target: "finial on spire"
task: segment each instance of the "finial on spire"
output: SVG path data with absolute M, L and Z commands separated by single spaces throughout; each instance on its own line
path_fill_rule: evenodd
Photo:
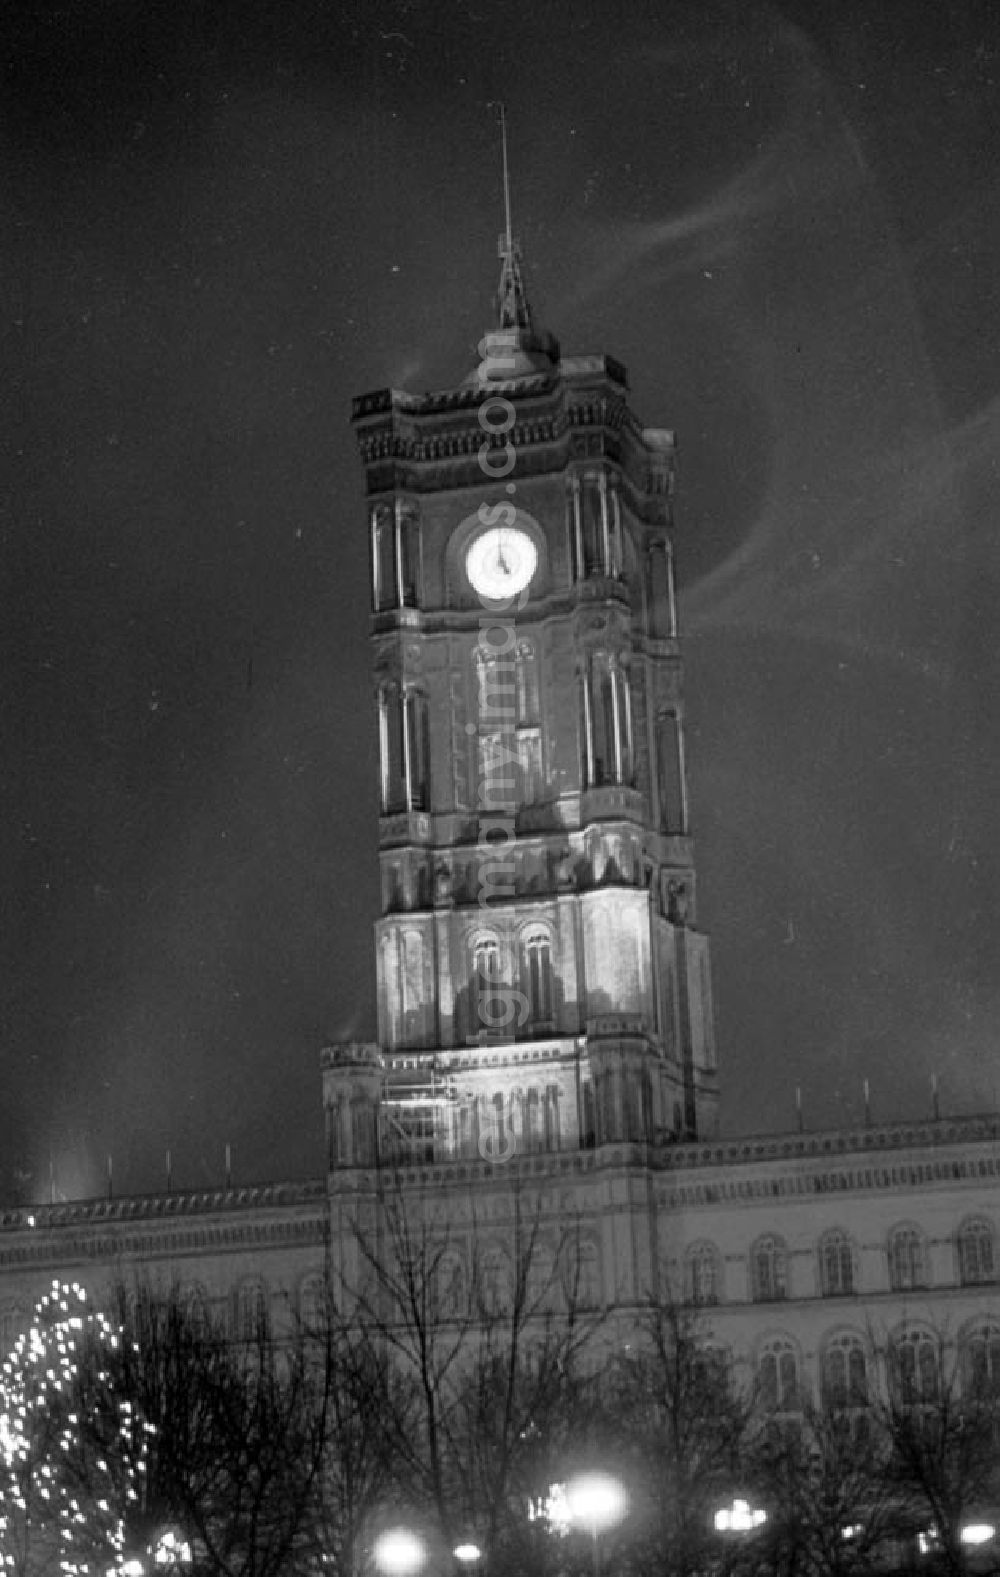
M 513 250 L 510 197 L 505 105 L 501 102 L 498 106 L 498 112 L 501 137 L 505 227 L 505 248 L 508 253 Z
M 497 106 L 501 138 L 505 230 L 498 243 L 498 254 L 501 260 L 501 275 L 497 298 L 498 327 L 502 329 L 521 328 L 531 333 L 532 319 L 525 292 L 520 263 L 521 259 L 520 248 L 512 234 L 506 115 L 505 105 L 500 102 Z

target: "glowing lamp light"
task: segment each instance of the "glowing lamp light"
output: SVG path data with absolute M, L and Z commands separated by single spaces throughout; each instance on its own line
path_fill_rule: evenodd
M 420 1538 L 409 1529 L 399 1527 L 386 1530 L 375 1542 L 373 1552 L 376 1565 L 388 1577 L 411 1577 L 422 1569 L 426 1559 L 425 1546 Z
M 859 1537 L 863 1530 L 862 1524 L 858 1523 L 845 1525 L 841 1530 L 841 1536 L 846 1541 L 851 1541 Z
M 983 1522 L 967 1524 L 960 1529 L 960 1542 L 967 1545 L 976 1546 L 990 1542 L 996 1535 L 996 1527 L 989 1523 Z
M 767 1513 L 761 1507 L 752 1507 L 746 1499 L 734 1498 L 730 1506 L 721 1508 L 714 1514 L 714 1527 L 717 1532 L 730 1533 L 740 1533 L 751 1532 L 764 1525 L 767 1519 Z
M 596 1538 L 599 1533 L 621 1522 L 627 1513 L 628 1501 L 624 1486 L 611 1475 L 600 1472 L 591 1472 L 576 1477 L 565 1486 L 565 1502 L 570 1521 L 575 1525 L 586 1529 Z
M 462 1543 L 455 1548 L 453 1552 L 456 1559 L 463 1563 L 471 1563 L 480 1559 L 482 1553 L 478 1546 L 473 1543 Z

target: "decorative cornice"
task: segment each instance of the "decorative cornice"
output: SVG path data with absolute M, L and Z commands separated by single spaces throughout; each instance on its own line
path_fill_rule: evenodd
M 1000 1141 L 1000 1114 L 932 1119 L 920 1122 L 879 1124 L 857 1128 L 771 1135 L 672 1146 L 664 1152 L 662 1165 L 674 1170 L 817 1158 L 830 1159 L 843 1155 L 910 1148 L 941 1148 L 945 1145 Z
M 217 1190 L 175 1191 L 161 1194 L 124 1196 L 120 1198 L 83 1200 L 19 1207 L 0 1212 L 0 1232 L 14 1231 L 37 1232 L 58 1228 L 118 1224 L 135 1221 L 170 1220 L 182 1217 L 301 1207 L 325 1200 L 327 1187 L 322 1179 L 304 1182 L 267 1183 Z

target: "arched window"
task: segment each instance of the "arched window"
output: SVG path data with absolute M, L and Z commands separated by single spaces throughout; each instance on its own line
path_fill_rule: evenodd
M 509 1311 L 511 1300 L 511 1273 L 509 1259 L 503 1247 L 493 1246 L 485 1249 L 479 1262 L 479 1301 L 483 1313 L 489 1316 L 499 1315 Z
M 390 814 L 406 807 L 406 793 L 403 709 L 398 684 L 390 681 L 380 685 L 377 697 L 379 738 L 380 802 L 382 814 Z
M 529 1007 L 529 1023 L 536 1028 L 549 1028 L 553 1019 L 553 1001 L 551 955 L 551 943 L 548 933 L 542 929 L 529 933 L 524 943 L 524 991 Z
M 267 1335 L 269 1323 L 269 1308 L 267 1294 L 264 1284 L 258 1280 L 246 1280 L 237 1287 L 234 1302 L 234 1335 L 237 1340 L 249 1343 L 260 1340 Z
M 820 1273 L 822 1296 L 850 1296 L 854 1291 L 853 1251 L 850 1240 L 842 1230 L 835 1229 L 823 1235 L 820 1245 Z
M 964 1222 L 958 1233 L 958 1258 L 960 1279 L 963 1285 L 988 1283 L 995 1279 L 995 1260 L 993 1227 L 990 1222 L 981 1217 Z
M 536 804 L 541 797 L 543 783 L 542 766 L 539 687 L 537 653 L 531 643 L 522 640 L 517 647 L 515 676 L 516 706 L 516 747 L 518 774 L 518 802 L 524 805 Z
M 861 1338 L 854 1333 L 846 1333 L 830 1338 L 824 1346 L 821 1368 L 821 1386 L 824 1405 L 831 1410 L 840 1411 L 864 1408 L 869 1405 L 869 1391 L 866 1352 Z
M 556 1257 L 550 1245 L 546 1242 L 535 1239 L 531 1244 L 526 1273 L 526 1310 L 528 1314 L 551 1311 L 559 1305 L 559 1279 L 556 1272 Z
M 377 612 L 396 606 L 397 594 L 395 567 L 395 526 L 393 509 L 387 504 L 378 504 L 371 511 L 372 575 L 373 579 L 373 609 Z
M 473 1037 L 483 1031 L 490 1032 L 504 1029 L 505 1008 L 501 992 L 500 950 L 496 940 L 488 938 L 479 940 L 475 945 L 473 956 L 472 985 L 472 1008 L 470 1032 Z
M 721 1268 L 717 1251 L 711 1243 L 702 1243 L 691 1246 L 687 1255 L 687 1282 L 690 1302 L 697 1306 L 714 1305 L 720 1301 Z
M 963 1390 L 970 1401 L 988 1400 L 994 1403 L 1000 1396 L 1000 1327 L 991 1322 L 985 1322 L 970 1329 L 963 1337 L 961 1344 L 961 1363 Z
M 537 656 L 534 646 L 529 641 L 522 641 L 518 644 L 516 658 L 516 710 L 518 727 L 532 727 L 538 725 L 540 718 L 539 684 Z
M 684 779 L 683 747 L 679 715 L 674 710 L 659 714 L 656 725 L 656 753 L 660 824 L 665 833 L 682 834 L 686 831 L 687 813 Z
M 633 756 L 631 702 L 628 673 L 617 653 L 595 653 L 583 681 L 583 707 L 584 779 L 587 788 L 612 783 L 629 784 L 633 775 Z
M 762 1347 L 758 1360 L 758 1385 L 761 1405 L 768 1413 L 796 1413 L 801 1408 L 798 1352 L 790 1339 L 785 1337 L 773 1337 Z
M 915 1226 L 903 1225 L 895 1228 L 890 1234 L 888 1248 L 890 1288 L 894 1291 L 906 1291 L 926 1287 L 925 1247 L 923 1235 Z
M 328 1310 L 327 1284 L 323 1273 L 317 1271 L 306 1274 L 299 1283 L 298 1294 L 298 1316 L 304 1333 L 320 1335 L 324 1333 Z
M 441 1316 L 446 1319 L 461 1318 L 468 1310 L 468 1295 L 466 1269 L 463 1257 L 456 1249 L 443 1252 L 436 1268 L 438 1306 Z
M 933 1404 L 938 1397 L 940 1378 L 939 1343 L 931 1334 L 918 1328 L 913 1328 L 900 1333 L 893 1338 L 888 1348 L 888 1368 L 890 1385 L 894 1399 L 898 1405 L 908 1408 Z
M 394 504 L 379 503 L 371 511 L 371 544 L 373 609 L 377 612 L 398 608 L 419 606 L 421 570 L 419 521 L 415 505 L 408 500 L 397 499 Z
M 787 1255 L 784 1243 L 776 1235 L 767 1235 L 757 1240 L 751 1251 L 751 1295 L 754 1301 L 764 1302 L 784 1299 L 787 1292 Z

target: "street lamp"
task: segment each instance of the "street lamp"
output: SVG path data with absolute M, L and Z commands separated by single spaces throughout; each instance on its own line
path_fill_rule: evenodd
M 565 1507 L 570 1523 L 589 1532 L 592 1539 L 594 1577 L 600 1577 L 600 1533 L 624 1520 L 628 1508 L 627 1495 L 621 1482 L 607 1473 L 595 1471 L 577 1476 L 566 1484 L 564 1492 Z
M 415 1577 L 426 1562 L 426 1549 L 424 1543 L 414 1532 L 404 1527 L 395 1527 L 386 1530 L 374 1541 L 373 1554 L 376 1566 L 387 1577 Z
M 763 1508 L 752 1506 L 746 1498 L 735 1497 L 730 1505 L 719 1509 L 715 1512 L 713 1521 L 716 1532 L 739 1534 L 749 1533 L 758 1530 L 767 1520 L 767 1514 Z

